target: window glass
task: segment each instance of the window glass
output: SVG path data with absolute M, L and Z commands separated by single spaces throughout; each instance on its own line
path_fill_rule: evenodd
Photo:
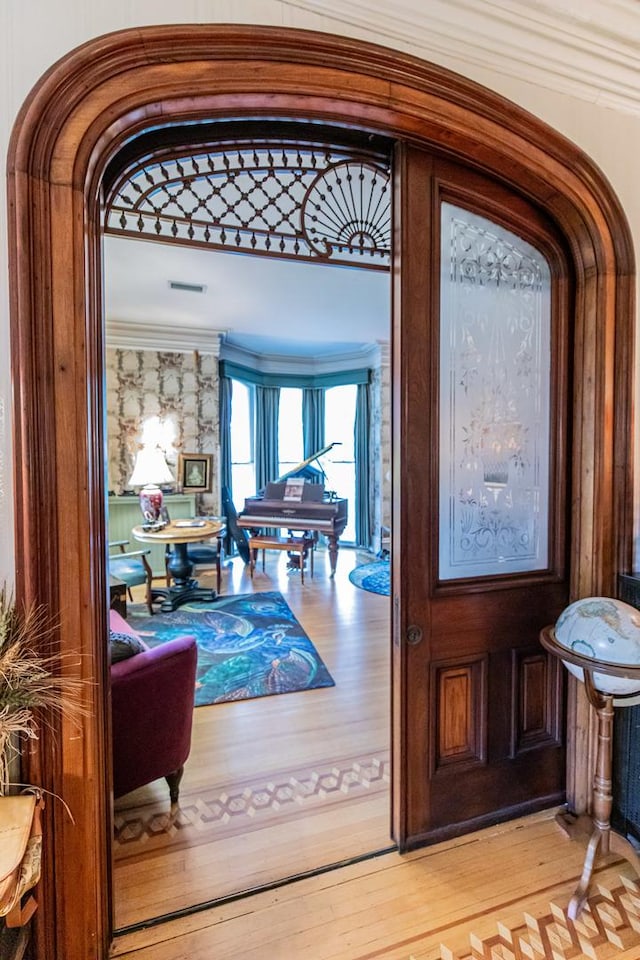
M 341 448 L 332 450 L 332 454 L 339 460 L 354 461 L 354 430 L 357 387 L 354 383 L 330 388 L 325 393 L 325 434 L 327 443 L 336 442 L 341 444 Z
M 338 497 L 348 499 L 348 523 L 341 537 L 341 542 L 355 543 L 355 476 L 354 431 L 356 406 L 357 386 L 352 384 L 328 388 L 325 395 L 325 435 L 327 443 L 339 443 L 321 461 L 326 475 L 325 490 L 334 490 Z
M 250 386 L 234 379 L 233 384 L 231 422 L 231 450 L 233 501 L 237 510 L 243 509 L 245 498 L 252 496 L 256 493 L 255 470 L 253 451 L 253 391 Z
M 279 470 L 281 475 L 293 467 L 303 459 L 302 394 L 302 390 L 298 388 L 281 388 L 280 392 L 279 415 Z

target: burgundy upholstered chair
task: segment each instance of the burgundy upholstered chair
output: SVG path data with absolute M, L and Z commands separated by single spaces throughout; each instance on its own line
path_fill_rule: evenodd
M 197 649 L 194 637 L 181 637 L 112 664 L 111 679 L 114 794 L 116 798 L 163 776 L 169 784 L 171 804 L 177 803 L 183 768 L 190 751 L 194 701 Z M 135 630 L 114 610 L 110 610 L 110 626 L 112 630 L 137 637 Z

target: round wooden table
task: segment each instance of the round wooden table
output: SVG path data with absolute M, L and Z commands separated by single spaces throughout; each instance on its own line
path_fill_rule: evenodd
M 133 528 L 132 534 L 135 539 L 144 543 L 164 543 L 172 548 L 167 564 L 167 569 L 173 580 L 171 587 L 158 588 L 152 587 L 152 598 L 164 597 L 160 608 L 160 612 L 171 612 L 184 603 L 195 601 L 213 601 L 217 595 L 215 590 L 198 586 L 198 582 L 191 576 L 194 565 L 188 556 L 187 547 L 189 543 L 199 542 L 215 538 L 224 527 L 224 523 L 203 519 L 175 520 L 158 530 L 147 529 L 142 525 Z

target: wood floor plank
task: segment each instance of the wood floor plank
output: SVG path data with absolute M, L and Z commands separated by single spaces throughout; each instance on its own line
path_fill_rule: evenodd
M 465 960 L 640 960 L 640 898 L 627 863 L 614 860 L 599 862 L 590 895 L 590 910 L 574 925 L 563 915 L 581 872 L 585 846 L 567 839 L 553 820 L 554 810 L 405 854 L 390 853 L 224 903 L 216 907 L 117 937 L 112 956 L 127 960 Z M 231 816 L 215 839 L 202 836 L 212 791 L 230 789 L 234 782 L 245 799 L 280 774 L 302 784 L 307 773 L 333 760 L 338 772 L 350 758 L 381 755 L 389 741 L 388 651 L 389 647 L 388 600 L 350 587 L 346 578 L 354 559 L 342 552 L 335 584 L 318 576 L 302 585 L 277 560 L 251 582 L 237 563 L 225 571 L 227 589 L 235 593 L 280 589 L 313 641 L 337 682 L 328 698 L 324 690 L 197 709 L 193 752 L 183 785 L 184 815 L 192 820 L 186 841 L 159 851 L 151 848 L 156 839 L 122 843 L 115 860 L 117 917 L 129 924 L 184 903 L 232 893 L 269 879 L 273 864 L 284 876 L 352 850 L 382 848 L 389 840 L 388 791 L 352 797 L 337 817 L 329 804 L 312 815 L 271 810 L 263 827 L 257 813 L 237 815 L 238 832 Z M 138 822 L 147 817 L 147 836 L 153 837 L 153 814 L 166 815 L 166 788 L 154 783 L 116 806 L 119 817 L 137 811 Z
M 389 599 L 353 587 L 347 574 L 363 557 L 354 551 L 341 550 L 336 577 L 331 579 L 326 554 L 318 552 L 314 579 L 307 576 L 303 587 L 298 574 L 288 572 L 284 554 L 267 555 L 266 572 L 257 571 L 252 581 L 239 557 L 224 566 L 222 594 L 235 594 L 279 590 L 310 637 L 335 680 L 335 687 L 200 707 L 195 710 L 192 749 L 181 786 L 181 810 L 176 820 L 170 821 L 166 783 L 152 783 L 115 802 L 114 897 L 116 928 L 126 927 L 171 912 L 389 847 L 390 635 Z
M 117 941 L 115 955 L 130 960 L 210 960 L 272 960 L 378 960 L 587 960 L 639 960 L 640 948 L 640 894 L 625 892 L 622 879 L 632 877 L 627 863 L 611 858 L 599 865 L 590 900 L 592 908 L 580 925 L 567 922 L 563 914 L 581 871 L 584 846 L 565 838 L 548 812 L 405 855 L 391 854 L 233 903 L 154 929 L 132 934 Z

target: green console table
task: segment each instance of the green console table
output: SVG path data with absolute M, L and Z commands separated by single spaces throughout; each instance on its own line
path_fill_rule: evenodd
M 131 541 L 131 550 L 141 549 L 132 536 L 132 529 L 140 525 L 142 518 L 138 496 L 109 496 L 107 505 L 108 515 L 108 541 L 127 540 Z M 167 508 L 172 520 L 189 518 L 195 516 L 195 494 L 174 494 L 164 496 L 163 503 Z M 149 545 L 150 551 L 148 558 L 154 577 L 165 577 L 165 548 L 163 544 Z

